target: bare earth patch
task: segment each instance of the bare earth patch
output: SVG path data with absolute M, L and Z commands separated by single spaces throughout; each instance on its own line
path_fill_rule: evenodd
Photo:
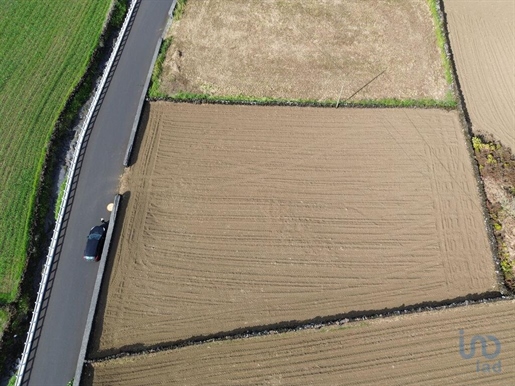
M 101 307 L 105 316 L 96 326 L 93 356 L 239 329 L 365 310 L 380 310 L 498 290 L 475 180 L 456 112 L 406 109 L 328 109 L 151 103 L 139 157 L 127 180 L 130 197 L 105 301 Z
M 87 377 L 96 385 L 122 385 L 127 386 L 144 384 L 203 385 L 359 385 L 511 385 L 515 376 L 515 341 L 513 334 L 515 323 L 513 316 L 515 305 L 513 300 L 360 322 L 353 322 L 343 326 L 226 341 L 212 342 L 163 352 L 113 360 L 88 366 Z M 471 353 L 470 342 L 476 334 L 487 341 L 487 354 L 494 356 L 497 346 L 487 335 L 493 336 L 499 343 L 500 353 L 490 360 L 482 355 L 480 344 L 475 343 L 475 353 Z M 475 354 L 469 359 L 463 358 L 460 352 L 460 329 L 463 329 L 463 351 L 465 355 Z
M 515 0 L 444 0 L 447 15 L 450 41 L 452 46 L 458 74 L 471 120 L 473 129 L 477 134 L 486 133 L 491 134 L 505 146 L 515 150 L 515 7 Z
M 188 0 L 185 12 L 178 23 L 173 23 L 171 30 L 173 41 L 168 51 L 162 73 L 161 92 L 172 95 L 180 91 L 222 96 L 237 95 L 294 99 L 337 100 L 341 92 L 342 101 L 352 96 L 352 100 L 388 98 L 429 98 L 443 100 L 449 88 L 446 83 L 431 14 L 426 0 L 329 0 L 287 1 L 265 0 L 256 1 L 240 0 Z

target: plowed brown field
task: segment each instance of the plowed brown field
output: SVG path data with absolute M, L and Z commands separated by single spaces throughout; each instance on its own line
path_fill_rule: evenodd
M 123 347 L 143 347 L 193 337 L 282 322 L 411 305 L 423 302 L 438 301 L 497 289 L 496 277 L 471 164 L 456 113 L 437 110 L 327 109 L 151 103 L 139 157 L 127 180 L 130 196 L 103 310 L 104 318 L 97 324 L 94 356 L 118 351 Z
M 450 39 L 458 74 L 463 91 L 465 100 L 472 123 L 473 129 L 476 133 L 488 133 L 492 134 L 505 145 L 515 149 L 515 0 L 444 0 L 449 25 Z
M 88 372 L 95 385 L 122 385 L 126 386 L 147 384 L 208 385 L 425 385 L 512 385 L 515 374 L 514 300 L 456 308 L 348 324 L 344 327 L 335 327 L 234 340 L 207 343 L 154 354 L 108 361 L 93 365 L 93 376 Z M 469 356 L 472 338 L 477 334 L 487 340 L 487 354 L 495 357 L 490 359 L 483 357 L 479 340 L 475 345 L 475 356 L 465 360 L 460 353 L 460 329 L 463 329 L 463 353 Z M 496 356 L 496 346 L 490 335 L 499 342 L 500 353 Z
M 188 0 L 185 12 L 178 23 L 174 22 L 171 29 L 173 41 L 167 53 L 161 81 L 161 91 L 166 94 L 174 94 L 180 91 L 221 96 L 236 95 L 294 99 L 337 100 L 341 94 L 341 99 L 418 98 L 444 99 L 448 90 L 431 14 L 426 0 L 385 1 L 381 0 L 288 0 L 284 1 L 268 0 L 253 1 L 243 0 Z

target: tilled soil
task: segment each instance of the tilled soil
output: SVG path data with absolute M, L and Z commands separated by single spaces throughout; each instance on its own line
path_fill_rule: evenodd
M 123 183 L 130 192 L 111 277 L 102 297 L 92 352 L 93 357 L 220 333 L 356 312 L 390 309 L 428 302 L 435 302 L 497 290 L 497 281 L 476 183 L 456 112 L 437 110 L 391 109 L 329 109 L 176 104 L 152 103 L 146 114 L 147 123 L 137 159 Z
M 498 140 L 515 151 L 515 4 L 514 0 L 444 0 L 445 8 L 447 14 L 449 35 L 459 78 L 474 132 L 492 134 Z
M 173 350 L 106 361 L 88 366 L 84 378 L 96 385 L 122 385 L 126 386 L 146 384 L 195 385 L 411 385 L 511 385 L 515 374 L 515 339 L 512 332 L 515 328 L 513 313 L 515 302 L 510 300 L 360 322 L 353 322 L 342 326 L 225 341 L 212 342 Z M 482 341 L 486 343 L 483 352 Z
M 423 98 L 444 99 L 448 90 L 431 14 L 426 0 L 383 1 L 379 0 L 289 0 L 285 1 L 265 0 L 254 1 L 242 0 L 188 0 L 185 11 L 179 22 L 173 22 L 171 30 L 173 41 L 167 54 L 161 79 L 161 92 L 172 95 L 180 91 L 221 96 L 238 96 L 323 100 L 352 100 L 390 98 Z

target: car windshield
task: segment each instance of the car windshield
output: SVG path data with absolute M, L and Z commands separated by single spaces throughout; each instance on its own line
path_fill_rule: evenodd
M 89 240 L 100 240 L 102 236 L 103 235 L 99 234 L 93 233 L 94 234 L 90 234 L 88 237 Z

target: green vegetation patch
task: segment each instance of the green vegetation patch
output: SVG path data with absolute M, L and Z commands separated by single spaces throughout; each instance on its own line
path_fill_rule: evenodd
M 0 303 L 12 302 L 17 296 L 19 284 L 26 262 L 30 226 L 34 212 L 35 198 L 40 182 L 40 178 L 49 142 L 60 114 L 88 66 L 99 40 L 112 0 L 96 0 L 67 2 L 51 0 L 28 0 L 20 1 L 0 0 L 0 93 L 0 115 L 1 119 L 0 130 L 0 206 L 2 213 L 0 220 Z
M 254 97 L 241 95 L 235 96 L 219 96 L 207 94 L 197 94 L 184 92 L 180 92 L 173 95 L 167 96 L 159 92 L 157 84 L 156 88 L 149 88 L 149 98 L 156 100 L 163 100 L 175 102 L 204 103 L 235 104 L 270 105 L 299 106 L 328 107 L 371 107 L 382 108 L 386 107 L 423 108 L 431 108 L 456 109 L 456 102 L 454 98 L 449 98 L 445 100 L 425 99 L 400 99 L 394 98 L 376 99 L 350 100 L 337 101 L 335 100 L 327 100 L 323 101 L 307 99 L 287 99 L 263 97 Z
M 380 82 L 388 64 L 376 53 L 383 49 L 388 53 L 393 50 L 377 47 L 377 39 L 359 39 L 352 34 L 355 29 L 366 30 L 367 35 L 376 33 L 393 48 L 400 46 L 392 36 L 375 32 L 374 17 L 365 17 L 370 2 L 351 2 L 356 8 L 354 18 L 334 18 L 328 10 L 340 8 L 317 2 L 307 2 L 301 6 L 283 7 L 281 2 L 271 5 L 274 19 L 252 18 L 243 22 L 244 14 L 240 2 L 231 2 L 230 10 L 222 6 L 222 1 L 209 3 L 215 19 L 192 16 L 198 13 L 198 2 L 179 0 L 174 10 L 175 31 L 173 44 L 170 38 L 164 41 L 155 66 L 148 94 L 150 99 L 193 102 L 342 107 L 411 107 L 455 109 L 458 103 L 451 88 L 453 81 L 452 67 L 447 50 L 447 37 L 439 0 L 420 0 L 415 6 L 427 16 L 420 26 L 410 25 L 410 36 L 433 34 L 433 39 L 423 39 L 424 49 L 431 51 L 430 58 L 419 63 L 428 67 L 414 72 L 404 66 L 389 70 L 389 79 L 379 91 L 363 92 L 372 81 Z M 317 35 L 316 41 L 310 41 L 312 35 L 299 36 L 296 18 L 303 18 L 311 27 L 310 31 L 320 31 L 316 24 L 327 22 L 330 33 Z M 395 24 L 416 16 L 400 3 L 387 5 L 405 16 L 399 19 L 390 14 L 386 23 Z M 234 40 L 232 36 L 262 36 L 254 32 L 263 30 L 264 22 L 271 34 L 257 42 L 247 39 Z M 408 86 L 420 89 L 416 94 L 399 92 L 406 84 L 401 83 L 415 74 L 421 74 L 422 82 L 417 78 Z M 273 53 L 267 45 L 261 46 L 261 41 L 277 40 L 285 48 Z M 238 20 L 239 24 L 220 27 L 223 12 L 228 12 L 228 19 Z M 368 49 L 359 51 L 358 59 L 349 60 L 356 54 L 350 47 L 357 42 Z M 421 42 L 414 39 L 402 53 L 413 52 Z M 437 66 L 440 73 L 434 80 L 431 68 Z M 349 24 L 353 25 L 345 36 L 338 35 Z M 315 84 L 307 82 L 319 76 L 324 80 Z M 374 67 L 376 71 L 361 75 L 365 68 Z M 338 79 L 341 84 L 340 96 L 335 95 Z M 289 66 L 295 66 L 295 71 L 284 71 Z M 310 61 L 311 56 L 321 57 L 314 62 Z M 347 75 L 340 79 L 343 68 Z M 203 24 L 200 35 L 198 24 Z M 331 85 L 327 87 L 328 79 L 332 79 Z M 230 52 L 226 55 L 219 55 L 220 52 Z M 393 89 L 383 90 L 393 84 Z M 293 54 L 288 47 L 295 47 Z M 191 9 L 191 17 L 185 17 Z M 414 59 L 407 54 L 406 60 Z M 432 78 L 431 86 L 425 87 Z M 324 46 L 325 41 L 332 46 Z M 316 53 L 311 52 L 316 45 Z M 382 8 L 383 2 L 377 2 Z
M 449 85 L 453 83 L 452 66 L 449 58 L 446 51 L 447 40 L 445 32 L 444 24 L 439 10 L 439 0 L 427 0 L 434 21 L 437 43 L 440 50 L 441 56 L 445 71 L 445 76 L 446 80 Z
M 184 12 L 187 0 L 178 0 L 175 7 L 173 17 L 174 20 L 177 21 L 181 18 Z
M 13 375 L 10 379 L 7 386 L 13 386 L 15 385 L 17 376 L 15 375 Z
M 172 42 L 172 37 L 166 39 L 162 42 L 158 56 L 154 67 L 148 92 L 150 98 L 155 99 L 162 98 L 166 96 L 158 90 L 160 90 L 160 80 L 164 62 L 168 49 Z
M 0 339 L 1 339 L 3 332 L 9 320 L 9 311 L 7 307 L 1 307 L 0 310 Z
M 509 148 L 503 146 L 500 142 L 481 136 L 474 136 L 472 140 L 475 155 L 479 165 L 480 174 L 484 182 L 487 199 L 487 206 L 493 231 L 496 238 L 500 265 L 507 287 L 511 290 L 515 290 L 515 219 L 515 157 Z
M 66 177 L 62 182 L 59 188 L 59 190 L 57 200 L 54 211 L 54 217 L 57 221 L 57 219 L 59 215 L 60 207 L 62 203 L 64 196 L 66 185 Z

